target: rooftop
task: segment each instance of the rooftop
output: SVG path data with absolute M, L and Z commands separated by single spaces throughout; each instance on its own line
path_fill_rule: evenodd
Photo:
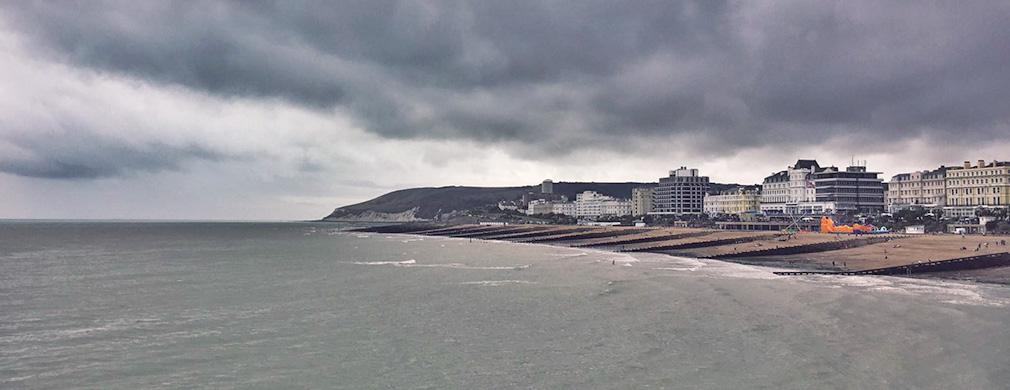
M 811 169 L 815 170 L 820 167 L 816 160 L 807 160 L 799 159 L 793 167 L 793 169 Z

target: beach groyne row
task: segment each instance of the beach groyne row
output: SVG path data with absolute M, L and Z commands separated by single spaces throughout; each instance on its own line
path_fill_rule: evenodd
M 1010 252 L 999 253 L 920 263 L 856 271 L 783 271 L 773 272 L 777 275 L 896 275 L 904 275 L 948 271 L 958 271 L 979 269 L 1010 266 Z
M 722 254 L 711 256 L 708 258 L 717 259 L 727 259 L 751 257 L 789 255 L 830 251 L 853 248 L 874 244 L 887 242 L 894 239 L 903 238 L 908 236 L 889 236 L 887 237 L 874 237 L 850 239 L 835 241 L 811 243 L 799 245 L 774 247 Z
M 557 228 L 529 230 L 525 231 L 508 233 L 503 232 L 498 234 L 486 236 L 475 236 L 472 238 L 477 238 L 490 240 L 494 240 L 517 241 L 524 238 L 559 234 L 564 233 L 568 233 L 588 230 L 591 228 L 574 228 L 568 227 L 566 228 Z
M 717 246 L 728 245 L 751 242 L 761 240 L 771 240 L 781 235 L 779 233 L 774 235 L 760 235 L 720 239 L 673 244 L 667 244 L 636 248 L 630 248 L 618 250 L 620 252 L 660 252 L 674 250 L 690 249 Z
M 565 233 L 554 235 L 530 238 L 519 240 L 516 242 L 535 243 L 555 242 L 599 238 L 614 237 L 642 233 L 648 231 L 648 229 L 620 228 L 612 228 L 608 229 L 603 229 L 587 231 Z
M 488 236 L 498 234 L 504 234 L 518 231 L 514 226 L 491 226 L 486 229 L 475 230 L 453 234 L 451 237 L 466 238 Z M 549 227 L 537 226 L 531 226 L 522 231 L 530 231 L 545 230 Z
M 400 224 L 396 224 L 379 226 L 374 226 L 362 228 L 350 229 L 352 231 L 366 233 L 393 234 L 417 234 L 422 231 L 432 230 L 445 228 L 434 224 L 404 223 Z
M 440 235 L 447 234 L 465 229 L 472 229 L 476 227 L 472 226 L 436 226 L 429 229 L 418 230 L 410 233 L 410 234 L 431 235 Z
M 494 227 L 491 226 L 478 226 L 476 227 L 470 226 L 466 227 L 446 228 L 425 231 L 421 231 L 414 234 L 428 235 L 443 236 L 453 236 L 459 234 L 470 232 L 481 232 L 486 231 Z
M 919 273 L 997 268 L 1005 270 L 1010 266 L 1010 253 L 1006 253 L 1000 242 L 985 238 L 946 236 L 912 236 L 902 235 L 839 237 L 818 233 L 733 233 L 725 231 L 676 228 L 603 227 L 564 225 L 458 225 L 450 226 L 432 223 L 410 223 L 411 224 L 377 226 L 356 230 L 363 232 L 416 234 L 514 242 L 545 243 L 575 247 L 592 247 L 615 252 L 647 252 L 752 263 L 754 261 L 771 265 L 802 264 L 812 268 L 808 271 L 778 271 L 782 275 L 822 274 L 827 275 L 902 275 Z M 967 248 L 972 246 L 986 254 L 965 257 Z M 893 246 L 882 243 L 901 238 L 901 243 Z M 755 244 L 741 246 L 742 251 L 737 251 L 737 245 L 750 242 Z M 844 270 L 836 270 L 836 264 L 842 265 Z M 937 259 L 923 263 L 921 259 Z M 996 270 L 994 275 L 1002 275 L 1000 270 Z M 988 251 L 995 246 L 996 253 Z M 808 257 L 806 253 L 819 253 Z
M 571 246 L 575 248 L 606 247 L 620 246 L 654 242 L 668 241 L 689 238 L 698 237 L 712 234 L 717 231 L 710 230 L 706 231 L 682 233 L 659 235 L 647 237 L 631 238 L 626 238 L 593 243 L 576 244 Z

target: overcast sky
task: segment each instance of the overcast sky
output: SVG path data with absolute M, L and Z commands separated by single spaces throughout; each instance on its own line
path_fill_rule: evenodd
M 6 1 L 0 6 L 0 218 L 317 219 L 336 208 L 406 187 L 458 185 L 504 186 L 537 184 L 546 177 L 558 181 L 654 181 L 678 166 L 696 167 L 717 182 L 760 183 L 763 177 L 800 159 L 816 159 L 823 165 L 847 166 L 853 156 L 887 175 L 980 159 L 1010 160 L 1010 2 L 1004 1 L 662 1 L 385 1 L 186 2 L 118 1 L 68 2 Z

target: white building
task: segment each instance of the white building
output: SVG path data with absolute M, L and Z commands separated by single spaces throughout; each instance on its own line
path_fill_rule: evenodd
M 553 214 L 561 214 L 571 216 L 576 216 L 577 211 L 576 203 L 572 202 L 562 202 L 558 203 L 553 203 Z
M 835 208 L 834 202 L 818 201 L 813 175 L 828 168 L 821 168 L 816 160 L 800 160 L 787 169 L 773 174 L 765 178 L 761 187 L 761 202 L 760 209 L 762 213 L 771 215 L 778 214 L 829 214 L 834 212 Z
M 632 215 L 632 205 L 630 201 L 620 200 L 615 199 L 613 200 L 603 201 L 601 204 L 601 216 L 627 216 Z
M 526 215 L 548 214 L 554 212 L 554 205 L 552 202 L 542 199 L 538 199 L 529 202 L 527 206 Z
M 596 218 L 603 216 L 622 216 L 631 215 L 631 201 L 621 200 L 592 191 L 586 191 L 576 195 L 576 211 L 575 216 L 579 217 Z

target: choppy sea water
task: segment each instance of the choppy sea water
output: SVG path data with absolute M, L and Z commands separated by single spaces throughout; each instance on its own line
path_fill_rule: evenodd
M 589 250 L 448 238 L 344 232 L 332 224 L 276 223 L 106 223 L 0 222 L 0 389 L 315 388 L 478 389 L 497 388 L 668 388 L 1008 388 L 1010 381 L 1010 289 L 1004 286 L 883 277 L 779 277 L 764 268 L 722 262 L 645 254 L 633 256 Z

